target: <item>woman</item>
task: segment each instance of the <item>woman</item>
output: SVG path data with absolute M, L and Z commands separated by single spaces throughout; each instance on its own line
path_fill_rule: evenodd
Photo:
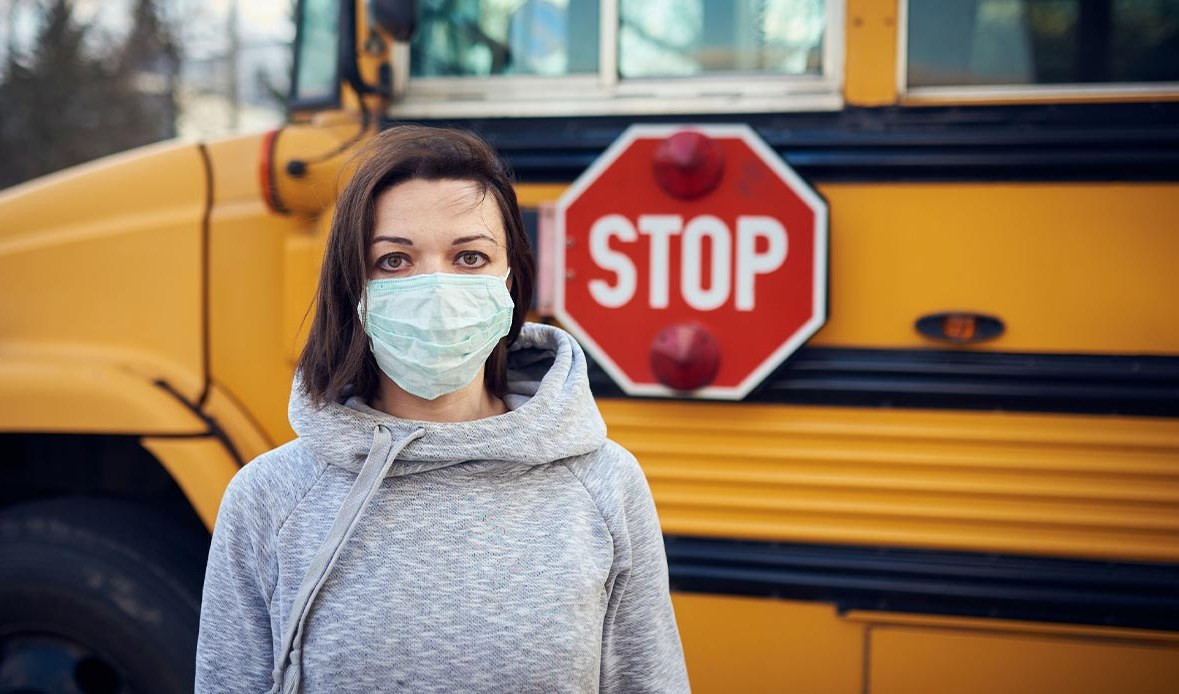
M 202 606 L 196 685 L 197 692 L 683 692 L 689 685 L 670 598 L 661 532 L 648 486 L 633 456 L 605 437 L 605 427 L 587 386 L 585 355 L 568 334 L 552 326 L 523 322 L 532 297 L 534 266 L 512 185 L 492 150 L 475 136 L 453 131 L 405 126 L 382 132 L 367 149 L 339 199 L 324 259 L 313 325 L 292 388 L 288 417 L 299 438 L 257 458 L 236 475 L 225 492 L 212 539 Z

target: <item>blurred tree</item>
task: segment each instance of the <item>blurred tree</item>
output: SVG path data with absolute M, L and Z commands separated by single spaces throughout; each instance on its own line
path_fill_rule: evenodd
M 287 68 L 281 73 L 279 78 L 272 72 L 260 67 L 255 70 L 254 77 L 257 91 L 278 110 L 285 111 L 290 90 L 289 79 L 290 68 L 288 60 Z M 293 26 L 297 15 L 298 0 L 288 0 L 286 12 Z M 287 55 L 293 58 L 293 51 L 288 51 Z
M 0 103 L 18 105 L 0 110 L 0 188 L 102 156 L 174 136 L 176 115 L 175 87 L 179 64 L 179 50 L 171 32 L 158 14 L 154 0 L 136 0 L 130 30 L 120 46 L 105 46 L 97 54 L 87 49 L 87 29 L 74 21 L 72 0 L 52 0 L 40 3 L 41 21 L 30 56 L 9 51 L 4 79 L 0 86 Z
M 161 20 L 154 0 L 137 0 L 133 13 L 133 25 L 120 52 L 117 74 L 138 96 L 125 102 L 121 120 L 125 127 L 115 129 L 123 135 L 139 130 L 139 138 L 148 137 L 151 142 L 174 137 L 177 116 L 176 95 L 177 77 L 180 67 L 180 49 L 170 30 Z M 144 142 L 127 142 L 123 148 L 128 148 Z

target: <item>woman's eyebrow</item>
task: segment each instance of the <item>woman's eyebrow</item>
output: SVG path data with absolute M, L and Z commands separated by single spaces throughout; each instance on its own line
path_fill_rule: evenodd
M 479 235 L 466 236 L 457 238 L 452 241 L 452 245 L 458 245 L 480 239 L 484 239 L 493 243 L 496 241 L 491 237 L 485 234 L 477 234 Z
M 389 236 L 375 236 L 371 245 L 381 241 L 385 241 L 410 246 L 414 245 L 411 240 L 403 237 Z

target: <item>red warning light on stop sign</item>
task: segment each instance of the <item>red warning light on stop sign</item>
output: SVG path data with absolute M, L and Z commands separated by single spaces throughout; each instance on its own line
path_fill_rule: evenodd
M 574 183 L 556 206 L 558 262 L 554 308 L 558 317 L 627 394 L 683 396 L 685 387 L 669 380 L 666 362 L 668 334 L 709 345 L 698 358 L 720 360 L 709 369 L 686 363 L 683 373 L 704 373 L 709 382 L 690 386 L 694 396 L 733 399 L 742 398 L 820 328 L 826 317 L 827 207 L 822 198 L 746 125 L 678 126 L 632 126 Z M 714 178 L 717 152 L 722 166 L 719 180 L 706 193 L 689 198 L 658 179 L 657 160 L 667 181 L 667 139 L 686 130 L 707 136 L 709 176 Z M 690 178 L 691 157 L 682 157 Z M 676 358 L 697 359 L 689 352 Z

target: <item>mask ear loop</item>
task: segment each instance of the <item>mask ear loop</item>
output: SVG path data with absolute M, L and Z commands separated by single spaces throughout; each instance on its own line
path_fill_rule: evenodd
M 368 292 L 367 282 L 362 288 L 361 297 L 357 307 L 357 311 L 363 331 L 367 333 L 367 314 Z

